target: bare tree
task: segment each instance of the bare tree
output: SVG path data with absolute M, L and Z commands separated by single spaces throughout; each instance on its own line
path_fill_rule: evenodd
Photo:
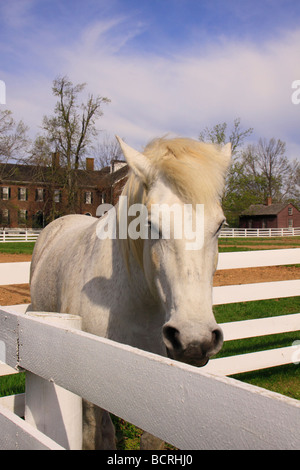
M 39 184 L 46 185 L 47 190 L 45 190 L 42 200 L 40 203 L 40 210 L 43 214 L 43 222 L 47 224 L 64 213 L 59 212 L 55 199 L 55 190 L 65 186 L 65 168 L 59 166 L 58 152 L 52 152 L 51 144 L 45 136 L 38 135 L 35 140 L 31 149 L 29 157 L 27 159 L 27 163 L 33 166 L 32 179 L 33 185 Z M 61 210 L 61 203 L 59 206 Z
M 98 132 L 96 128 L 96 121 L 103 113 L 102 106 L 110 102 L 108 98 L 90 95 L 85 103 L 79 103 L 79 95 L 84 89 L 86 85 L 82 84 L 75 85 L 66 77 L 60 77 L 54 80 L 52 89 L 53 93 L 58 99 L 54 111 L 54 115 L 49 117 L 45 116 L 43 120 L 43 128 L 46 133 L 47 140 L 51 145 L 53 151 L 59 151 L 61 162 L 65 169 L 65 187 L 67 191 L 68 199 L 67 213 L 75 213 L 78 201 L 78 190 L 77 171 L 82 165 L 82 158 L 94 140 Z
M 101 141 L 98 141 L 96 146 L 94 147 L 95 163 L 96 168 L 99 169 L 110 165 L 112 159 L 116 159 L 121 160 L 123 159 L 123 155 L 119 144 L 118 143 L 116 138 L 111 136 L 107 133 L 104 133 Z
M 21 158 L 25 156 L 27 150 L 30 142 L 27 133 L 28 129 L 22 121 L 16 123 L 14 119 L 10 110 L 0 111 L 0 160 L 2 163 L 11 160 L 16 160 Z
M 235 226 L 239 214 L 246 204 L 245 199 L 248 199 L 248 195 L 252 193 L 247 190 L 245 195 L 241 196 L 240 189 L 241 185 L 245 188 L 249 186 L 249 182 L 248 179 L 244 178 L 243 169 L 238 161 L 245 139 L 252 134 L 254 128 L 243 129 L 241 125 L 241 118 L 236 118 L 233 123 L 231 130 L 228 130 L 228 126 L 226 122 L 217 124 L 211 128 L 206 127 L 199 135 L 199 139 L 200 141 L 223 145 L 231 141 L 232 149 L 233 161 L 226 177 L 226 182 L 222 202 L 223 207 L 228 223 Z
M 228 134 L 227 129 L 227 122 L 217 124 L 211 128 L 206 127 L 203 131 L 200 132 L 199 137 L 200 141 L 213 143 L 221 145 L 231 141 L 232 149 L 232 154 L 235 155 L 243 144 L 245 139 L 252 134 L 254 128 L 249 128 L 244 131 L 241 127 L 241 118 L 236 118 L 233 123 L 232 131 Z
M 23 162 L 30 143 L 27 133 L 28 129 L 21 120 L 18 124 L 14 119 L 11 110 L 0 110 L 0 180 L 6 180 L 13 177 L 17 170 L 16 166 L 11 163 Z M 8 223 L 8 218 L 1 216 L 3 215 L 2 210 L 8 211 L 14 207 L 14 201 L 10 200 L 10 195 L 7 198 L 1 197 L 0 200 L 1 223 L 3 227 Z M 3 189 L 1 189 L 2 194 Z
M 284 186 L 282 191 L 284 200 L 289 200 L 287 201 L 294 203 L 299 209 L 300 207 L 300 161 L 295 159 L 289 164 L 290 168 L 290 172 L 286 177 L 284 181 Z
M 275 200 L 281 200 L 283 196 L 282 191 L 288 179 L 291 175 L 291 167 L 285 154 L 286 150 L 286 143 L 278 139 L 272 138 L 268 141 L 265 139 L 260 138 L 258 144 L 254 146 L 253 159 L 253 168 L 258 168 L 258 172 L 265 178 L 267 185 L 267 195 L 271 197 Z
M 261 138 L 257 144 L 247 146 L 241 155 L 240 159 L 244 174 L 252 177 L 252 181 L 257 182 L 257 186 L 253 186 L 253 193 L 258 196 L 263 194 L 263 201 L 268 195 L 275 201 L 286 201 L 290 200 L 299 205 L 300 199 L 300 164 L 298 160 L 290 162 L 285 154 L 287 144 L 279 139 L 271 138 L 269 141 Z

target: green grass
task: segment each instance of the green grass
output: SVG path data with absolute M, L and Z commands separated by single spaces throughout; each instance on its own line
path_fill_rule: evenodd
M 21 254 L 32 254 L 34 248 L 35 242 L 6 242 L 4 243 L 0 243 L 0 253 Z
M 300 313 L 300 296 L 293 297 L 249 302 L 242 302 L 231 304 L 218 305 L 214 307 L 214 312 L 217 323 L 222 323 L 245 320 L 278 316 L 295 313 Z
M 300 365 L 289 364 L 283 366 L 245 373 L 232 376 L 234 378 L 240 381 L 246 382 L 250 384 L 255 385 L 292 398 L 300 400 Z
M 21 373 L 5 376 L 1 376 L 0 379 L 0 397 L 16 394 L 23 393 L 25 392 L 25 373 L 23 372 Z
M 300 313 L 300 296 L 287 298 L 267 300 L 251 302 L 245 302 L 216 306 L 214 307 L 215 317 L 218 323 L 222 323 L 245 320 L 270 317 L 296 313 Z M 300 399 L 300 366 L 292 364 L 235 375 L 234 378 L 296 399 Z M 300 331 L 277 334 L 225 342 L 222 349 L 216 357 L 225 357 L 265 350 L 291 346 L 293 342 L 300 339 Z
M 276 245 L 280 248 L 284 248 L 285 246 L 296 247 L 300 247 L 300 237 L 286 237 L 282 238 L 278 237 L 272 238 L 219 238 L 219 251 L 223 252 L 246 251 L 257 250 L 257 245 L 260 245 L 259 249 L 269 249 L 269 245 Z M 9 242 L 7 243 L 0 243 L 0 252 L 2 253 L 31 254 L 35 244 L 34 242 Z M 233 246 L 223 246 L 225 245 L 235 245 Z
M 291 245 L 300 246 L 300 236 L 295 236 L 293 237 L 239 237 L 235 238 L 231 237 L 219 238 L 219 243 L 223 244 L 240 245 L 246 244 L 249 245 L 255 245 L 259 244 L 272 245 L 274 244 L 279 245 Z
M 238 238 L 233 238 L 229 237 L 227 238 L 219 238 L 219 252 L 229 252 L 248 251 L 268 249 L 272 246 L 272 249 L 282 249 L 287 247 L 291 248 L 295 248 L 300 247 L 300 237 L 284 237 L 248 238 L 244 237 Z M 259 244 L 259 248 L 257 247 Z M 224 246 L 229 245 L 231 246 Z M 273 246 L 276 245 L 276 247 Z
M 118 416 L 111 415 L 112 420 L 115 427 L 116 433 L 117 446 L 118 450 L 134 450 L 139 449 L 140 442 L 140 438 L 143 432 L 141 429 L 127 422 L 123 419 L 116 417 Z

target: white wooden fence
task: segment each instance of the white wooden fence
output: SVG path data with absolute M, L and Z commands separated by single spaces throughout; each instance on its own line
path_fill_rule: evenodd
M 281 237 L 296 236 L 300 236 L 300 228 L 289 227 L 291 228 L 280 228 L 258 229 L 254 229 L 232 228 L 223 228 L 220 233 L 220 238 L 233 237 L 231 238 L 246 237 Z
M 4 230 L 0 230 L 0 243 L 3 242 L 35 242 L 40 234 L 41 230 L 24 229 L 24 230 L 11 229 L 8 229 Z
M 223 228 L 220 233 L 220 238 L 233 238 L 244 237 L 248 238 L 259 237 L 279 237 L 296 236 L 300 236 L 300 228 L 296 228 L 290 227 L 292 228 L 264 229 L 253 229 L 231 228 Z M 0 242 L 35 242 L 37 239 L 41 230 L 25 229 L 6 229 L 4 230 L 0 230 Z
M 42 319 L 23 314 L 26 306 L 2 307 L 0 314 L 0 357 L 13 369 L 25 369 L 34 384 L 33 377 L 48 384 L 55 384 L 106 409 L 181 449 L 297 449 L 300 445 L 300 405 L 298 401 L 230 378 L 225 375 L 300 361 L 299 345 L 237 356 L 211 360 L 208 365 L 200 369 L 85 333 L 77 329 L 50 324 Z M 0 448 L 11 448 L 76 448 L 73 438 L 65 430 L 73 424 L 65 423 L 61 406 L 56 414 L 52 396 L 50 417 L 61 416 L 55 419 L 57 429 L 60 422 L 62 431 L 57 435 L 38 420 L 34 420 L 35 429 L 28 419 L 22 420 L 10 409 L 3 406 L 5 402 L 11 407 L 11 400 L 5 398 L 0 400 L 0 425 L 4 431 L 0 433 Z M 234 286 L 214 287 L 214 304 L 228 303 L 249 300 L 295 296 L 300 295 L 300 280 Z M 221 325 L 226 340 L 300 330 L 300 313 L 290 315 L 230 323 Z M 295 264 L 300 263 L 300 249 L 253 252 L 225 253 L 220 255 L 218 269 L 272 265 Z M 25 413 L 21 397 L 14 397 L 13 408 Z M 28 263 L 27 273 L 22 283 L 28 281 Z M 26 400 L 30 403 L 26 386 Z

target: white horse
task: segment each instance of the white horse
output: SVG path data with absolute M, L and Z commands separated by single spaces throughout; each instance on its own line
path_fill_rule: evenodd
M 230 144 L 220 147 L 187 139 L 156 139 L 141 154 L 118 139 L 130 170 L 129 177 L 122 194 L 127 197 L 128 209 L 135 203 L 143 203 L 147 209 L 149 230 L 157 232 L 155 237 L 119 239 L 117 229 L 107 224 L 109 213 L 99 219 L 78 215 L 70 215 L 55 220 L 43 230 L 35 246 L 31 266 L 31 310 L 36 311 L 52 311 L 81 315 L 85 331 L 123 343 L 197 366 L 202 366 L 222 348 L 223 335 L 215 320 L 212 309 L 212 282 L 217 263 L 218 251 L 218 233 L 224 221 L 220 200 L 224 185 L 224 177 L 230 161 L 231 153 Z M 185 204 L 189 204 L 195 216 L 197 204 L 204 204 L 204 217 L 201 229 L 203 233 L 201 247 L 195 250 L 187 249 L 187 243 L 191 242 L 183 231 L 181 239 L 174 236 L 175 223 L 171 228 L 169 238 L 162 235 L 161 219 L 153 218 L 151 207 L 159 203 L 164 210 L 175 204 L 183 209 Z M 104 412 L 90 404 L 84 404 L 84 448 L 114 448 L 114 434 L 108 413 Z M 108 232 L 105 240 L 98 237 L 105 225 Z

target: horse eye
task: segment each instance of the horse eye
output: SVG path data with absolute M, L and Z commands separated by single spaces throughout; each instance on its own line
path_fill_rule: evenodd
M 215 234 L 215 235 L 219 234 L 219 233 L 221 230 L 223 226 L 226 221 L 226 220 L 225 218 L 219 226 Z
M 151 223 L 151 220 L 148 220 L 147 223 L 148 227 L 151 232 L 151 238 L 155 239 L 159 239 L 162 238 L 162 234 L 161 230 L 156 228 L 156 226 Z

